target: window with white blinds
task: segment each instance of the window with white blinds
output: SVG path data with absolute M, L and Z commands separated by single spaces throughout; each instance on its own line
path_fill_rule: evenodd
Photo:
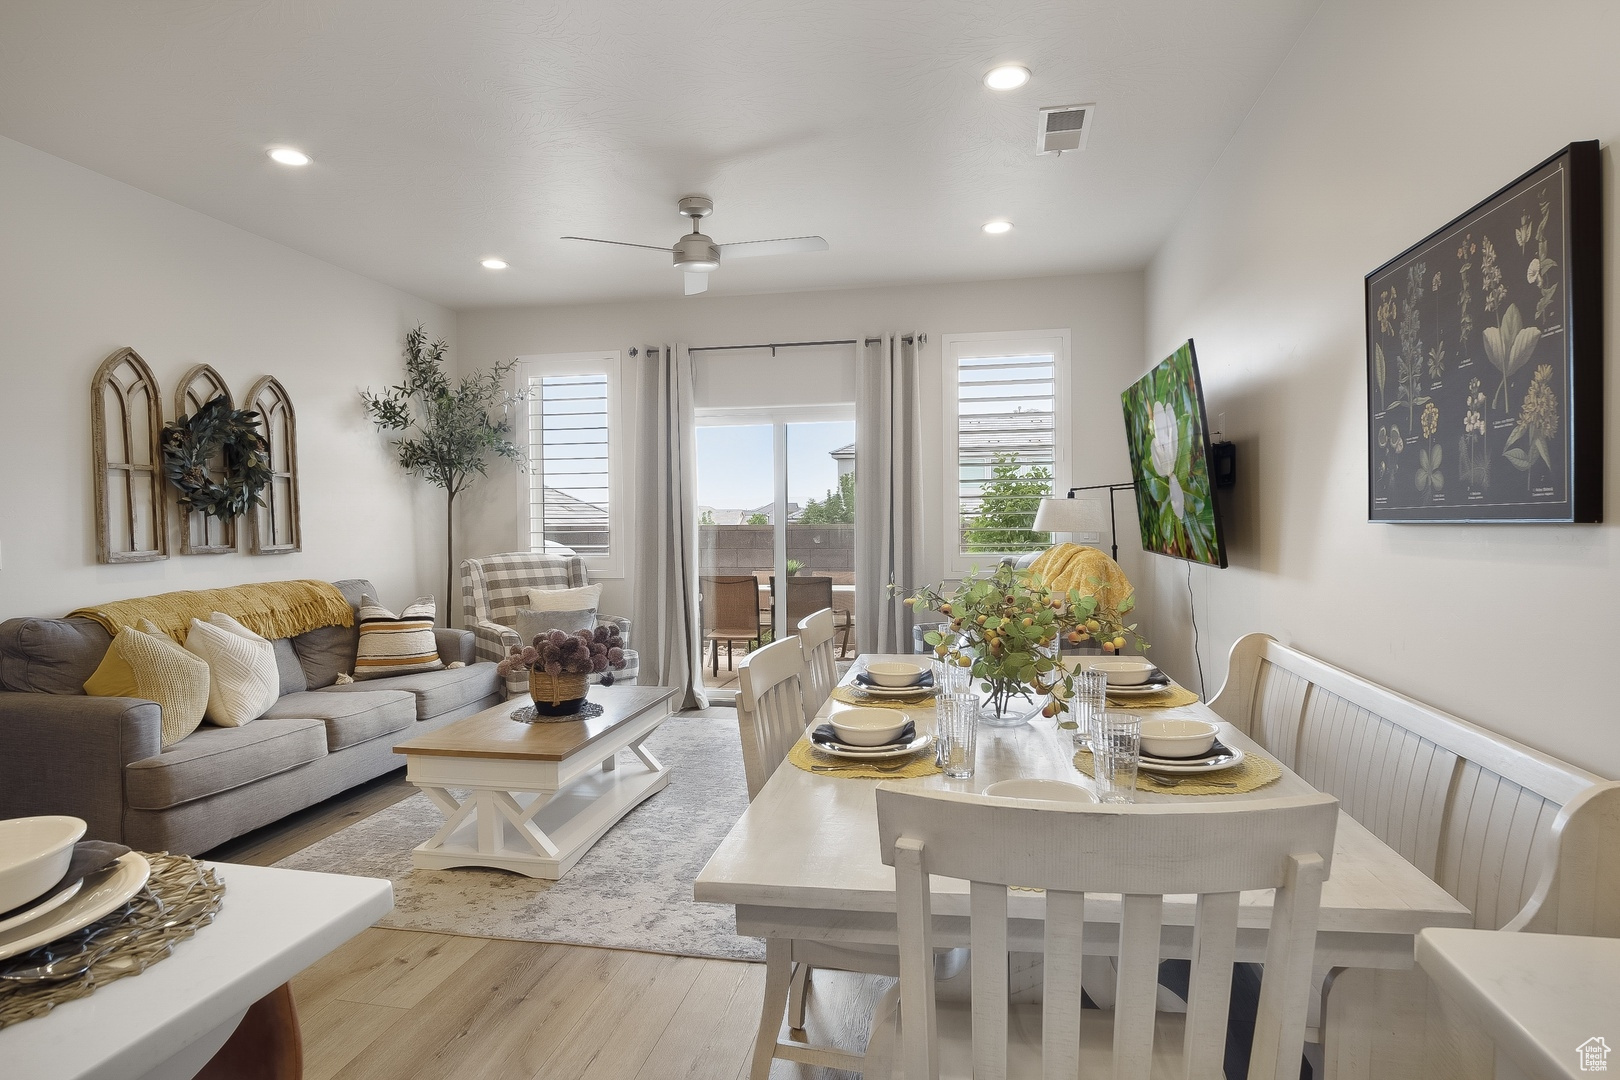
M 1067 477 L 1068 419 L 1067 331 L 1011 335 L 946 335 L 941 344 L 946 371 L 947 493 L 945 498 L 948 572 L 959 575 L 975 566 L 987 570 L 1003 555 L 1043 550 L 1053 542 L 1050 534 L 1034 532 L 1032 526 L 1041 498 L 1052 495 L 1060 476 Z
M 617 561 L 617 414 L 618 360 L 616 355 L 593 357 L 545 357 L 525 359 L 523 371 L 526 389 L 528 470 L 526 476 L 528 545 L 532 551 L 565 547 L 584 557 L 591 569 L 611 573 Z

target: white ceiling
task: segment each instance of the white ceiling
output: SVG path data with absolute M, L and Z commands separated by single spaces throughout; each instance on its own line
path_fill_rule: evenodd
M 819 232 L 830 252 L 736 261 L 712 276 L 712 292 L 737 293 L 1020 276 L 1138 267 L 1152 255 L 1318 3 L 1314 0 L 532 0 L 6 0 L 0 7 L 0 133 L 385 283 L 456 308 L 679 295 L 682 278 L 659 253 L 561 242 L 564 233 L 669 245 L 683 232 L 676 197 L 701 192 L 717 204 L 704 230 L 721 243 Z M 1060 158 L 1033 154 L 1039 106 L 1098 102 L 1089 148 Z M 984 71 L 1009 60 L 1034 70 L 1027 87 L 998 95 L 981 86 Z M 274 144 L 297 145 L 316 159 L 302 171 L 273 165 L 264 154 Z M 1017 224 L 1007 236 L 983 236 L 980 224 L 1003 215 Z M 507 258 L 512 269 L 491 273 L 477 264 L 489 254 Z

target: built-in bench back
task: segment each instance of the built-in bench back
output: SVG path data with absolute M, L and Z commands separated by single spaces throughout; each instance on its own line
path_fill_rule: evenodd
M 1227 682 L 1210 705 L 1319 790 L 1338 796 L 1344 810 L 1473 911 L 1477 927 L 1497 929 L 1515 918 L 1532 898 L 1551 848 L 1550 837 L 1561 808 L 1603 779 L 1287 647 L 1262 634 L 1252 634 L 1234 645 Z

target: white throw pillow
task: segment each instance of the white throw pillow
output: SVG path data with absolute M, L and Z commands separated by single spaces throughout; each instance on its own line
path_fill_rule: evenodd
M 582 587 L 563 589 L 529 589 L 528 594 L 528 608 L 534 611 L 563 611 L 567 612 L 588 611 L 595 612 L 599 606 L 602 585 L 599 583 Z
M 184 648 L 206 661 L 210 675 L 206 720 L 216 725 L 230 727 L 242 726 L 264 715 L 278 701 L 280 681 L 273 644 L 223 613 L 214 612 L 206 622 L 196 619 L 191 620 Z

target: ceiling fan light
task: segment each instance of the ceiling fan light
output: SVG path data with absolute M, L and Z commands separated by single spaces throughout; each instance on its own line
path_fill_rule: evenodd
M 674 265 L 685 272 L 700 273 L 710 272 L 718 269 L 720 264 L 718 249 L 710 238 L 700 233 L 692 233 L 683 238 L 674 249 Z
M 984 84 L 990 89 L 1002 91 L 1020 88 L 1028 82 L 1031 76 L 1029 69 L 1020 65 L 1009 64 L 999 66 L 989 71 L 984 78 Z

